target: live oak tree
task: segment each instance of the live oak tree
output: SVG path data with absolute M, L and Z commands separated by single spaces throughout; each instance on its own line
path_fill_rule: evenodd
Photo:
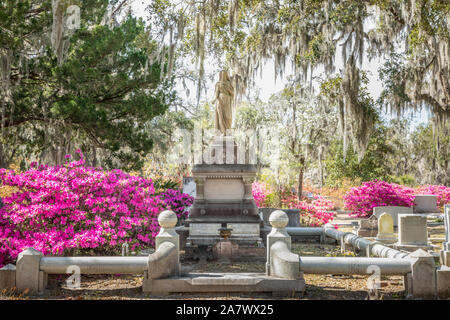
M 34 156 L 49 163 L 60 164 L 64 162 L 64 155 L 79 147 L 83 150 L 92 164 L 108 167 L 118 167 L 137 169 L 143 166 L 143 158 L 153 147 L 153 133 L 148 131 L 149 125 L 157 117 L 163 115 L 176 97 L 172 79 L 166 76 L 168 64 L 163 61 L 149 58 L 156 52 L 161 51 L 156 42 L 146 36 L 148 32 L 143 22 L 124 12 L 120 20 L 113 15 L 118 14 L 122 2 L 101 0 L 73 1 L 36 1 L 8 1 L 0 3 L 0 44 L 2 89 L 1 140 L 0 158 L 1 166 L 6 166 L 13 156 L 22 155 L 28 157 Z M 54 13 L 62 7 L 63 17 L 59 23 L 66 23 L 65 10 L 70 5 L 80 6 L 81 20 L 80 29 L 61 33 L 59 38 L 54 36 L 55 28 L 60 27 Z
M 391 110 L 400 114 L 407 109 L 417 110 L 423 107 L 429 108 L 435 116 L 437 128 L 441 128 L 450 115 L 450 3 L 446 0 L 290 0 L 285 1 L 245 0 L 164 1 L 156 0 L 149 7 L 149 12 L 154 15 L 163 10 L 169 10 L 174 13 L 164 23 L 161 34 L 173 34 L 174 30 L 180 30 L 183 37 L 176 41 L 179 54 L 193 58 L 197 64 L 199 97 L 205 74 L 204 64 L 207 57 L 216 59 L 218 68 L 227 68 L 236 74 L 235 85 L 237 96 L 250 86 L 267 59 L 274 61 L 275 77 L 284 76 L 287 63 L 292 62 L 299 82 L 310 85 L 314 74 L 322 66 L 326 76 L 340 78 L 337 95 L 341 125 L 347 127 L 347 121 L 354 129 L 348 133 L 360 159 L 369 143 L 370 134 L 375 130 L 375 119 L 360 100 L 361 68 L 363 58 L 367 54 L 369 58 L 386 57 L 387 65 L 379 73 L 386 85 L 382 98 L 383 106 L 390 106 Z M 336 52 L 341 51 L 343 70 L 336 70 Z M 375 28 L 366 28 L 370 20 L 375 22 Z

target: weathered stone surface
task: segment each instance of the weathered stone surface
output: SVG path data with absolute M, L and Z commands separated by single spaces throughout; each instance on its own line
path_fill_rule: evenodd
M 227 262 L 231 262 L 231 258 L 239 255 L 239 245 L 231 241 L 227 240 L 223 240 L 219 242 L 218 242 L 212 247 L 214 258 Z
M 271 258 L 270 261 L 270 274 L 271 276 L 289 279 L 295 280 L 296 279 L 301 279 L 299 255 L 292 253 L 284 241 L 276 241 L 270 249 Z
M 450 251 L 442 250 L 440 253 L 440 263 L 443 265 L 450 267 Z
M 267 251 L 266 270 L 266 274 L 270 276 L 271 258 L 271 248 L 274 243 L 278 241 L 285 242 L 289 251 L 291 248 L 291 239 L 289 235 L 286 230 L 286 227 L 289 221 L 287 214 L 281 210 L 276 211 L 272 212 L 269 218 L 269 222 L 273 228 L 267 236 L 266 245 Z
M 13 264 L 9 264 L 0 269 L 0 291 L 4 289 L 7 289 L 16 287 L 16 266 L 12 265 Z
M 383 243 L 393 243 L 397 241 L 397 239 L 394 233 L 394 224 L 393 219 L 391 215 L 387 213 L 384 213 L 379 217 L 378 222 L 378 232 L 376 240 Z
M 444 208 L 444 217 L 445 237 L 445 241 L 443 244 L 443 250 L 448 251 L 450 251 L 450 205 L 445 205 Z
M 158 222 L 161 227 L 159 233 L 155 239 L 155 252 L 149 255 L 148 260 L 147 277 L 149 278 L 143 280 L 162 278 L 179 275 L 181 270 L 179 248 L 180 248 L 179 239 L 179 235 L 175 232 L 175 227 L 177 223 L 177 216 L 173 211 L 167 210 L 160 213 L 158 217 Z
M 294 280 L 271 277 L 263 274 L 253 273 L 195 273 L 184 275 L 180 277 L 174 277 L 166 279 L 156 279 L 149 281 L 144 289 L 144 292 L 161 292 L 165 293 L 188 292 L 255 292 L 304 292 L 305 288 L 305 282 L 302 278 Z
M 399 214 L 399 243 L 403 245 L 427 244 L 428 240 L 427 231 L 427 219 L 425 215 L 411 214 Z
M 162 242 L 159 246 L 154 253 L 150 254 L 148 258 L 148 278 L 153 279 L 166 278 L 172 276 L 179 275 L 181 269 L 179 262 L 179 255 L 176 249 L 176 246 L 171 242 Z
M 378 231 L 378 220 L 376 216 L 372 214 L 372 216 L 366 219 L 361 219 L 358 223 L 358 227 L 356 230 L 356 234 L 361 237 L 373 237 L 377 235 Z
M 414 213 L 436 213 L 440 211 L 437 207 L 437 196 L 433 195 L 416 195 L 414 201 Z
M 189 212 L 189 216 L 184 225 L 189 228 L 189 235 L 186 242 L 186 247 L 192 248 L 196 247 L 212 246 L 220 240 L 218 229 L 223 226 L 231 228 L 229 224 L 233 223 L 252 224 L 244 231 L 245 227 L 236 227 L 236 232 L 232 231 L 231 239 L 240 246 L 261 242 L 261 232 L 257 234 L 253 232 L 256 225 L 263 226 L 263 222 L 259 215 L 252 193 L 252 184 L 256 176 L 256 167 L 248 162 L 241 163 L 239 148 L 232 136 L 216 137 L 211 146 L 207 148 L 205 154 L 208 161 L 194 165 L 192 172 L 196 185 L 196 195 L 194 203 Z
M 434 299 L 436 296 L 436 268 L 433 256 L 423 250 L 419 249 L 408 256 L 411 262 L 412 280 L 412 297 L 416 299 Z
M 413 213 L 413 209 L 412 207 L 392 206 L 381 206 L 377 207 L 373 207 L 373 215 L 375 215 L 378 219 L 384 212 L 391 214 L 392 217 L 394 221 L 394 227 L 398 227 L 398 214 L 402 214 L 407 213 L 411 214 Z
M 42 253 L 32 248 L 27 248 L 18 255 L 16 266 L 16 286 L 19 291 L 22 292 L 29 288 L 29 294 L 36 294 L 40 293 L 44 289 L 39 287 L 39 272 L 40 260 L 43 255 Z
M 441 299 L 450 299 L 450 267 L 445 266 L 441 266 L 436 272 L 437 286 L 437 290 L 438 298 Z

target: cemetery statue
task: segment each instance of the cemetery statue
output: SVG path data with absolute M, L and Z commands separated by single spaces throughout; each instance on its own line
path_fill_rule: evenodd
M 231 129 L 232 121 L 232 107 L 234 100 L 234 89 L 230 78 L 227 71 L 221 71 L 219 74 L 219 80 L 216 84 L 215 89 L 215 97 L 214 101 L 216 106 L 215 119 L 215 128 L 221 131 L 223 135 L 226 135 L 226 130 Z

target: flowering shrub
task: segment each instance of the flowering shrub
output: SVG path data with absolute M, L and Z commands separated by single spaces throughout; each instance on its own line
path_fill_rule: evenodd
M 414 189 L 406 187 L 400 185 L 379 180 L 372 180 L 374 181 L 364 182 L 361 186 L 352 188 L 344 196 L 345 207 L 350 210 L 352 210 L 351 215 L 359 217 L 369 217 L 373 211 L 373 207 L 380 206 L 412 206 L 415 194 Z
M 3 199 L 4 206 L 0 210 L 0 266 L 14 261 L 23 248 L 32 247 L 44 254 L 64 255 L 76 251 L 85 254 L 118 254 L 121 250 L 121 245 L 126 242 L 130 244 L 130 249 L 134 250 L 154 244 L 154 238 L 160 229 L 156 217 L 162 210 L 171 209 L 181 218 L 187 215 L 185 208 L 193 203 L 193 198 L 176 190 L 167 190 L 159 194 L 155 193 L 152 180 L 130 175 L 119 170 L 104 171 L 100 168 L 84 167 L 84 158 L 79 150 L 80 159 L 61 166 L 49 167 L 33 163 L 29 170 L 19 174 L 0 168 L 0 185 L 13 187 L 18 190 Z
M 292 195 L 282 200 L 283 204 L 286 208 L 293 209 L 300 209 L 300 217 L 303 223 L 307 224 L 309 226 L 319 226 L 328 223 L 333 220 L 334 216 L 334 212 L 329 212 L 326 210 L 331 210 L 335 205 L 331 201 L 323 199 L 315 200 L 311 203 L 307 203 L 306 201 L 299 201 L 296 195 Z
M 437 205 L 440 209 L 442 212 L 443 210 L 444 205 L 450 203 L 450 187 L 447 187 L 443 185 L 425 185 L 419 187 L 415 190 L 417 195 L 418 194 L 427 194 L 436 195 L 437 197 Z
M 255 181 L 252 185 L 252 191 L 253 197 L 257 207 L 262 208 L 260 207 L 265 207 L 265 202 L 267 198 L 268 195 L 272 193 L 271 189 L 264 183 Z

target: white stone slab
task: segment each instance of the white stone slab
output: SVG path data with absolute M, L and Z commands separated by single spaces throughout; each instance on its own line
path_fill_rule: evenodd
M 244 198 L 244 185 L 242 179 L 207 179 L 204 186 L 205 194 L 205 199 L 210 200 L 236 200 Z
M 189 236 L 219 236 L 219 230 L 217 229 L 221 228 L 221 223 L 190 223 L 189 228 Z
M 439 211 L 437 207 L 437 196 L 435 195 L 416 195 L 414 201 L 414 212 L 419 213 L 434 213 L 439 212 Z
M 377 207 L 373 207 L 373 214 L 374 215 L 378 218 L 385 212 L 391 215 L 393 219 L 394 223 L 394 227 L 398 227 L 398 214 L 411 214 L 413 213 L 413 209 L 412 207 L 392 206 L 381 206 Z
M 233 229 L 231 233 L 232 238 L 233 237 L 249 237 L 247 236 L 255 237 L 255 236 L 259 237 L 260 233 L 260 228 L 259 224 L 243 223 L 229 223 L 228 222 L 227 227 Z

